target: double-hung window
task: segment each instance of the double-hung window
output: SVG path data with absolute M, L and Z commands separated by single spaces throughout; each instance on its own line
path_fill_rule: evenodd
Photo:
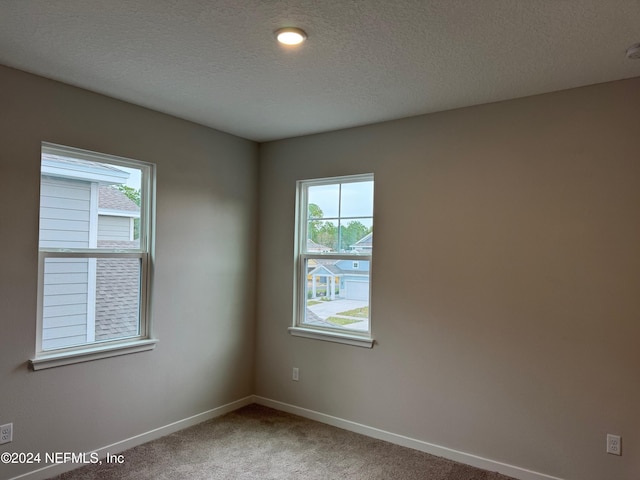
M 373 200 L 374 182 L 372 174 L 299 181 L 297 187 L 296 276 L 294 324 L 289 331 L 294 335 L 333 341 L 367 347 L 372 347 L 370 306 L 373 239 Z
M 156 342 L 149 337 L 149 300 L 151 252 L 153 229 L 152 219 L 154 166 L 148 163 L 66 147 L 43 143 L 41 155 L 39 238 L 38 314 L 37 323 L 36 357 L 30 362 L 35 370 L 64 364 L 151 349 Z

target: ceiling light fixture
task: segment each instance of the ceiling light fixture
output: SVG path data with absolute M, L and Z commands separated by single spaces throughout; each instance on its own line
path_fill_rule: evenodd
M 640 43 L 636 43 L 628 48 L 626 52 L 626 54 L 627 58 L 636 60 L 640 59 Z
M 277 39 L 281 44 L 288 45 L 298 45 L 305 41 L 307 37 L 306 33 L 301 29 L 293 27 L 288 27 L 286 28 L 282 28 L 276 31 L 275 34 Z

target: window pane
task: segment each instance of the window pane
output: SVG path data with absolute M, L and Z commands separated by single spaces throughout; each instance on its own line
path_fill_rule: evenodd
M 357 175 L 299 182 L 299 201 L 303 201 L 298 226 L 301 231 L 299 251 L 304 253 L 300 258 L 303 268 L 297 277 L 299 295 L 296 301 L 299 313 L 294 324 L 319 331 L 326 329 L 365 336 L 370 334 L 369 304 L 370 300 L 370 268 L 373 243 L 373 175 Z
M 101 248 L 140 249 L 140 202 L 142 170 L 104 163 L 82 160 L 43 152 L 41 168 L 40 215 L 40 248 Z
M 307 234 L 306 251 L 308 253 L 335 252 L 338 251 L 338 227 L 339 223 L 338 220 L 308 220 Z
M 341 206 L 340 217 L 373 217 L 373 181 L 366 182 L 360 182 L 346 183 L 342 184 L 341 197 Z
M 352 253 L 372 253 L 373 197 L 373 181 L 367 181 L 313 186 L 308 187 L 307 224 L 307 235 L 305 253 L 325 253 L 329 252 Z M 340 198 L 340 210 L 336 209 Z
M 306 278 L 304 282 L 304 318 L 302 323 L 307 326 L 329 328 L 359 332 L 367 332 L 369 328 L 369 260 L 342 260 L 321 258 L 309 258 L 305 260 L 305 266 Z
M 95 335 L 95 341 L 102 341 L 135 336 L 139 335 L 140 313 L 139 309 L 140 301 L 140 286 L 141 260 L 137 258 L 101 258 L 97 260 L 96 279 Z
M 342 218 L 340 221 L 340 238 L 339 251 L 347 253 L 361 253 L 370 254 L 372 251 L 372 232 L 373 218 L 360 218 L 356 219 Z
M 45 258 L 44 266 L 43 315 L 42 350 L 49 350 L 135 336 L 139 335 L 140 315 L 139 309 L 140 297 L 141 259 L 137 258 Z
M 46 258 L 44 266 L 43 326 L 43 338 L 42 342 L 43 350 L 61 348 L 87 343 L 87 332 L 89 303 L 88 303 L 90 259 L 70 259 Z
M 308 218 L 337 218 L 339 215 L 340 184 L 333 184 L 331 185 L 324 185 L 310 186 L 308 189 Z

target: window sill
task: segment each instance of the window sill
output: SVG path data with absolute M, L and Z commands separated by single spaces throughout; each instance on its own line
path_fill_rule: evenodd
M 294 336 L 338 343 L 367 348 L 372 348 L 374 343 L 374 339 L 367 337 L 346 334 L 330 331 L 323 331 L 299 327 L 289 327 L 288 329 L 290 334 Z
M 155 339 L 143 339 L 115 345 L 106 345 L 82 348 L 71 352 L 63 352 L 43 354 L 29 361 L 31 368 L 35 371 L 105 358 L 153 350 L 157 342 Z

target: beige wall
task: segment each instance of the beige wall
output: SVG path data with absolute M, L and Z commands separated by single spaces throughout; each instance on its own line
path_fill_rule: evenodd
M 637 142 L 640 78 L 325 134 L 264 144 L 259 149 L 254 143 L 151 111 L 0 66 L 0 349 L 0 422 L 14 422 L 13 451 L 84 451 L 108 445 L 255 393 L 259 395 L 461 451 L 570 480 L 635 480 L 640 469 L 640 360 L 638 311 L 640 307 L 640 163 Z M 157 249 L 154 294 L 154 332 L 160 342 L 154 351 L 34 372 L 26 369 L 35 344 L 39 165 L 41 140 L 157 163 Z M 376 173 L 376 226 L 372 313 L 376 345 L 372 350 L 288 336 L 292 307 L 294 189 L 296 179 L 367 172 Z M 622 434 L 624 455 L 617 458 L 604 453 L 605 433 Z M 34 468 L 0 466 L 0 478 L 12 477 Z M 259 271 L 257 315 L 253 305 L 256 259 Z M 300 382 L 291 382 L 291 366 L 300 367 Z M 260 219 L 259 249 L 256 256 L 256 214 Z
M 263 144 L 260 151 L 259 266 L 255 394 L 428 442 L 570 480 L 633 480 L 640 471 L 640 324 L 638 316 L 640 308 L 640 78 L 336 132 Z M 373 269 L 372 327 L 377 344 L 372 350 L 290 336 L 286 331 L 292 320 L 292 291 L 295 181 L 302 178 L 375 172 L 375 243 Z M 606 432 L 623 435 L 624 455 L 618 458 L 604 453 Z M 300 382 L 291 382 L 291 366 L 300 367 Z
M 79 452 L 100 448 L 239 399 L 252 393 L 253 380 L 257 151 L 255 143 L 122 102 L 0 66 L 0 340 L 0 423 L 14 423 L 14 442 L 5 450 L 20 452 Z M 153 330 L 159 341 L 156 350 L 31 373 L 26 361 L 34 355 L 36 306 L 40 141 L 45 141 L 157 163 L 157 235 L 153 306 Z M 35 465 L 8 467 L 0 464 L 0 479 L 35 469 Z

